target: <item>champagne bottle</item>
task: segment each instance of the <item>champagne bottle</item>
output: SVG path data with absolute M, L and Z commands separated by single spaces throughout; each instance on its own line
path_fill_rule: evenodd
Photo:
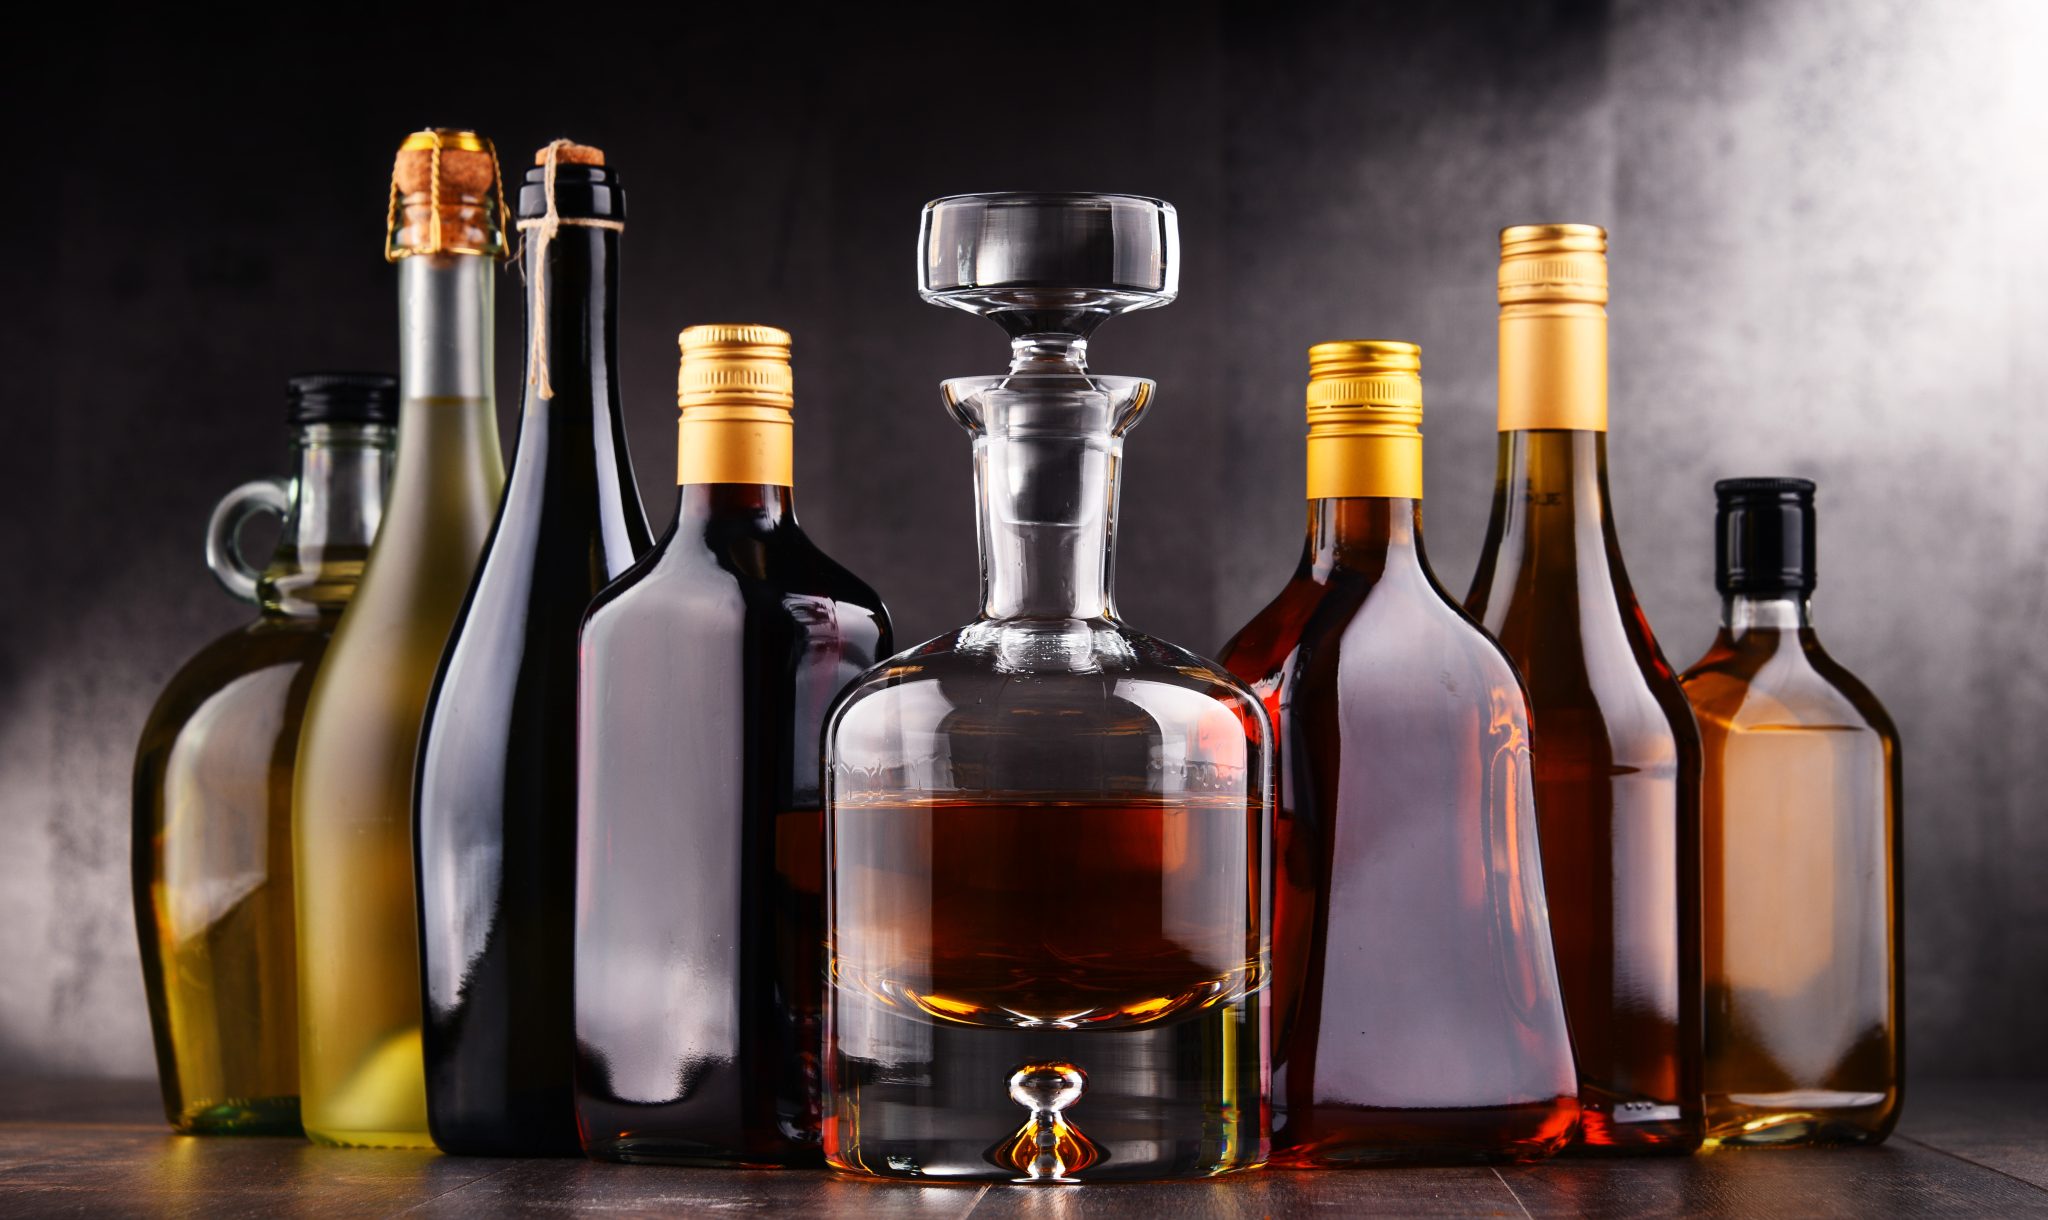
M 618 250 L 625 212 L 625 196 L 600 150 L 558 141 L 542 149 L 518 197 L 530 315 L 525 401 L 505 497 L 472 590 L 454 630 L 424 718 L 415 792 L 428 1118 L 435 1143 L 450 1153 L 508 1155 L 579 1154 L 572 1089 L 572 974 L 577 636 L 591 598 L 649 548 L 648 528 L 630 469 L 615 377 Z
M 411 827 L 412 786 L 422 715 L 434 674 L 491 524 L 504 480 L 493 397 L 491 331 L 494 260 L 505 249 L 496 157 L 489 142 L 471 132 L 433 129 L 407 137 L 396 158 L 387 256 L 399 265 L 401 346 L 399 455 L 388 507 L 357 596 L 344 615 L 309 696 L 294 801 L 300 994 L 300 1065 L 304 1127 L 314 1142 L 346 1146 L 429 1147 L 421 1043 L 420 974 Z
M 305 698 L 343 607 L 353 593 L 381 514 L 396 411 L 395 381 L 386 375 L 309 374 L 290 379 L 287 418 L 293 436 L 291 477 L 247 483 L 220 502 L 209 530 L 208 559 L 225 588 L 259 606 L 257 619 L 204 647 L 169 682 L 144 728 L 135 769 L 133 873 L 137 927 L 166 1111 L 173 1127 L 183 1133 L 299 1134 L 299 1109 L 291 791 Z M 266 567 L 257 572 L 239 554 L 239 527 L 265 511 L 282 517 L 282 536 Z
M 1500 271 L 1499 470 L 1492 515 L 1467 607 L 1506 649 L 1525 679 L 1532 707 L 1535 790 L 1544 875 L 1561 983 L 1576 1050 L 1583 1115 L 1580 1142 L 1591 1151 L 1684 1153 L 1700 1141 L 1699 741 L 1685 697 L 1657 646 L 1628 581 L 1611 512 L 1607 472 L 1606 234 L 1592 225 L 1527 225 L 1504 230 Z
M 1329 342 L 1310 348 L 1308 464 L 1309 537 L 1294 579 L 1225 647 L 1222 662 L 1260 696 L 1277 727 L 1280 802 L 1276 821 L 1274 1163 L 1292 1167 L 1531 1160 L 1562 1148 L 1578 1121 L 1577 1082 L 1547 922 L 1531 788 L 1527 699 L 1509 659 L 1438 585 L 1422 545 L 1421 359 L 1413 343 Z
M 681 334 L 678 497 L 675 521 L 650 555 L 597 598 L 582 633 L 575 970 L 576 1097 L 585 1150 L 597 1159 L 764 1166 L 820 1163 L 819 1072 L 825 931 L 821 741 L 835 697 L 892 646 L 888 614 L 872 589 L 820 552 L 797 523 L 793 506 L 790 336 L 772 326 L 693 326 Z
M 1903 1084 L 1900 751 L 1898 733 L 1879 701 L 1821 647 L 1812 622 L 1810 596 L 1816 582 L 1814 483 L 1798 478 L 1748 478 L 1717 482 L 1716 583 L 1724 598 L 1722 629 L 1707 653 L 1683 676 L 1704 744 L 1703 800 L 1706 1137 L 1712 1144 L 1765 1145 L 1881 1142 L 1898 1122 Z

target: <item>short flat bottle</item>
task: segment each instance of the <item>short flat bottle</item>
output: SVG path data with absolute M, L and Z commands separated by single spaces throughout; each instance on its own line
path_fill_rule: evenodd
M 1878 699 L 1821 648 L 1809 609 L 1815 574 L 1814 484 L 1803 479 L 1763 478 L 1717 482 L 1717 584 L 1725 599 L 1722 629 L 1708 652 L 1683 675 L 1703 738 L 1703 933 L 1706 1003 L 1704 1083 L 1708 1143 L 1732 1145 L 1879 1143 L 1898 1121 L 1903 1092 L 1900 746 L 1897 732 Z
M 651 553 L 595 601 L 582 632 L 578 737 L 578 864 L 574 1008 L 576 1105 L 585 1152 L 602 1160 L 769 1167 L 818 1165 L 825 869 L 820 748 L 825 717 L 838 694 L 892 646 L 887 610 L 871 588 L 821 552 L 796 521 L 793 496 L 790 336 L 773 326 L 694 326 L 681 334 L 678 502 L 673 524 Z
M 599 149 L 557 141 L 540 150 L 514 209 L 523 227 L 529 339 L 522 416 L 506 490 L 472 587 L 454 626 L 424 715 L 414 799 L 424 1005 L 423 1047 L 430 1132 L 444 1152 L 477 1155 L 575 1155 L 580 1152 L 572 1085 L 576 720 L 579 628 L 592 598 L 650 548 L 621 421 L 616 368 L 617 261 L 625 217 L 625 192 Z
M 1592 225 L 1528 225 L 1503 231 L 1500 273 L 1499 467 L 1492 514 L 1466 608 L 1500 641 L 1521 674 L 1530 697 L 1536 804 L 1553 939 L 1581 1083 L 1582 1123 L 1573 1149 L 1594 1154 L 1684 1154 L 1700 1143 L 1699 740 L 1690 709 L 1631 589 L 1612 513 L 1607 471 L 1607 273 L 1605 232 Z
M 974 437 L 983 585 L 978 619 L 873 668 L 838 706 L 827 735 L 830 968 L 824 1146 L 834 1168 L 889 1177 L 1045 1182 L 1212 1176 L 1264 1162 L 1270 730 L 1253 694 L 1220 666 L 1123 624 L 1112 603 L 1110 559 L 1123 435 L 1152 397 L 1152 382 L 1088 373 L 1086 336 L 1105 316 L 1171 300 L 1177 277 L 1176 223 L 1169 204 L 1127 196 L 959 195 L 927 206 L 919 252 L 924 297 L 994 318 L 1013 338 L 1009 373 L 946 382 L 946 403 Z
M 421 723 L 434 677 L 496 513 L 505 477 L 494 406 L 491 337 L 495 259 L 504 249 L 495 153 L 474 132 L 418 132 L 402 145 L 394 168 L 395 202 L 386 253 L 398 266 L 401 395 L 397 462 L 387 509 L 359 589 L 345 612 L 308 699 L 294 790 L 302 1114 L 309 1139 L 331 1146 L 430 1148 L 421 1037 L 421 971 L 413 852 L 412 799 Z
M 375 374 L 311 374 L 291 379 L 287 421 L 292 430 L 292 474 L 288 480 L 257 480 L 237 489 L 215 509 L 207 555 L 225 588 L 260 607 L 255 620 L 208 645 L 184 665 L 159 697 L 142 734 L 134 775 L 133 883 L 138 934 L 167 1116 L 175 1130 L 192 1134 L 300 1134 L 291 792 L 306 697 L 342 609 L 352 594 L 379 521 L 391 455 L 396 401 L 394 380 Z M 258 513 L 274 513 L 284 522 L 278 547 L 260 572 L 240 557 L 240 525 Z
M 1423 550 L 1420 353 L 1411 343 L 1341 342 L 1312 347 L 1309 393 L 1309 537 L 1296 573 L 1277 597 L 1226 645 L 1222 661 L 1261 696 L 1277 727 L 1278 791 L 1275 848 L 1273 1111 L 1275 1164 L 1292 1167 L 1534 1160 L 1559 1150 L 1578 1123 L 1577 1083 L 1550 938 L 1535 820 L 1526 695 L 1506 655 L 1438 585 Z

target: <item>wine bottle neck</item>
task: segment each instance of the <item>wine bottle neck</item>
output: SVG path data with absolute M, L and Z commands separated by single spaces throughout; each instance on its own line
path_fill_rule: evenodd
M 296 428 L 291 450 L 290 506 L 276 550 L 258 582 L 258 596 L 266 612 L 297 616 L 338 612 L 353 592 L 382 518 L 393 449 L 392 428 L 378 424 L 314 423 Z
M 1606 434 L 1599 430 L 1516 430 L 1501 434 L 1497 494 L 1493 513 L 1505 538 L 1518 538 L 1538 548 L 1534 561 L 1578 561 L 1581 556 L 1604 555 L 1614 540 L 1606 462 Z
M 525 412 L 530 415 L 537 406 L 554 405 L 565 415 L 604 416 L 617 413 L 618 395 L 611 371 L 616 361 L 617 290 L 615 273 L 619 236 L 618 230 L 564 225 L 546 245 L 529 237 L 523 256 L 527 298 L 527 342 L 524 385 Z
M 386 534 L 395 531 L 422 538 L 433 536 L 448 511 L 467 511 L 472 499 L 455 486 L 488 494 L 493 501 L 502 486 L 502 463 L 494 401 L 492 324 L 495 268 L 489 257 L 418 253 L 399 262 L 401 351 L 398 456 L 386 518 Z
M 702 532 L 715 528 L 729 530 L 737 526 L 752 532 L 764 533 L 796 525 L 792 487 L 775 484 L 716 483 L 692 483 L 679 486 L 676 525 L 678 530 Z
M 981 503 L 979 512 L 983 618 L 990 619 L 1098 619 L 1115 617 L 1111 584 L 1114 510 L 1117 498 L 1121 438 L 1104 432 L 1090 435 L 1046 435 L 1004 430 L 976 437 L 975 456 Z
M 1722 627 L 1731 640 L 1739 640 L 1754 633 L 1774 634 L 1787 631 L 1810 630 L 1813 626 L 1810 597 L 1805 592 L 1786 591 L 1770 593 L 1734 593 L 1723 598 Z
M 1302 563 L 1316 581 L 1326 581 L 1334 573 L 1342 571 L 1377 575 L 1393 569 L 1415 569 L 1423 566 L 1420 500 L 1382 497 L 1315 498 L 1309 502 L 1307 544 Z

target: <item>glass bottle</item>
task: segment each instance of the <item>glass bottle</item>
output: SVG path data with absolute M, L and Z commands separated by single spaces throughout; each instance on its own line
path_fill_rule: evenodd
M 395 380 L 384 375 L 339 373 L 296 376 L 289 381 L 287 422 L 292 434 L 290 479 L 253 481 L 231 492 L 214 511 L 207 544 L 208 563 L 227 591 L 260 607 L 255 620 L 203 648 L 176 674 L 157 702 L 142 734 L 134 775 L 133 883 L 138 934 L 166 1113 L 180 1133 L 300 1134 L 290 789 L 306 695 L 342 608 L 351 596 L 380 519 L 396 414 Z M 282 518 L 282 535 L 266 567 L 256 571 L 239 553 L 241 524 L 261 512 Z
M 1703 787 L 1706 1137 L 1713 1144 L 1877 1143 L 1888 1135 L 1899 1117 L 1903 1081 L 1900 754 L 1897 731 L 1877 699 L 1824 651 L 1813 630 L 1809 599 L 1816 582 L 1814 484 L 1802 478 L 1748 478 L 1717 482 L 1716 583 L 1724 598 L 1722 629 L 1710 649 L 1682 678 L 1699 723 L 1704 750 Z
M 1606 234 L 1594 225 L 1521 225 L 1503 231 L 1500 273 L 1499 473 L 1489 528 L 1466 608 L 1501 642 L 1524 678 L 1532 709 L 1535 794 L 1553 941 L 1581 1080 L 1582 1125 L 1578 1143 L 1587 1150 L 1618 1153 L 1690 1152 L 1700 1141 L 1699 749 L 1692 716 L 1629 585 L 1611 513 L 1606 464 Z
M 577 1155 L 580 1151 L 573 1095 L 573 970 L 577 634 L 591 599 L 649 548 L 648 530 L 632 475 L 615 378 L 618 253 L 625 195 L 600 150 L 559 141 L 542 149 L 519 194 L 529 333 L 525 403 L 505 495 L 468 599 L 457 619 L 423 721 L 415 796 L 428 1122 L 436 1144 L 446 1152 L 477 1155 Z
M 691 326 L 680 334 L 678 501 L 674 523 L 652 553 L 599 597 L 582 632 L 575 1014 L 577 1106 L 586 1153 L 603 1160 L 763 1166 L 818 1165 L 825 866 L 820 751 L 824 721 L 835 697 L 891 647 L 890 623 L 879 596 L 815 547 L 795 519 L 792 482 L 793 396 L 788 333 L 765 325 Z
M 997 194 L 946 198 L 926 206 L 919 248 L 924 298 L 992 318 L 1012 337 L 1009 372 L 945 382 L 945 402 L 974 438 L 983 583 L 979 618 L 872 669 L 837 707 L 827 737 L 830 960 L 824 1151 L 833 1167 L 885 1176 L 1056 1182 L 1216 1175 L 1266 1160 L 1266 1015 L 1270 731 L 1255 695 L 1219 666 L 1121 623 L 1110 581 L 1122 437 L 1152 398 L 1153 382 L 1089 373 L 1085 344 L 1105 317 L 1171 301 L 1179 274 L 1175 211 L 1162 201 L 1117 195 Z
M 1531 787 L 1527 700 L 1508 657 L 1437 584 L 1421 542 L 1422 404 L 1419 348 L 1404 342 L 1323 343 L 1310 348 L 1307 544 L 1293 579 L 1225 648 L 1222 661 L 1261 697 L 1277 728 L 1274 948 L 1274 1162 L 1297 1168 L 1392 1162 L 1528 1160 L 1550 1155 L 1565 1143 L 1578 1120 L 1577 1081 L 1549 933 Z
M 342 1146 L 429 1147 L 421 1042 L 421 984 L 412 845 L 412 789 L 422 715 L 434 675 L 496 510 L 504 479 L 492 388 L 491 329 L 494 258 L 503 252 L 503 221 L 495 155 L 488 141 L 470 132 L 435 130 L 409 136 L 396 158 L 388 257 L 398 264 L 401 348 L 399 454 L 387 511 L 359 591 L 342 620 L 308 699 L 294 800 L 300 996 L 300 1070 L 304 1127 L 314 1142 Z

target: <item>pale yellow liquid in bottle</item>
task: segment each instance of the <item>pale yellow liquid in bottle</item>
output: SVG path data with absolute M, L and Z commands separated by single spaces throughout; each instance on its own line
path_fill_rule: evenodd
M 489 380 L 490 265 L 481 258 L 417 256 L 401 263 L 407 310 L 404 391 L 394 488 L 361 586 L 342 619 L 309 698 L 296 784 L 294 813 L 298 925 L 301 1111 L 306 1134 L 318 1144 L 431 1148 L 426 1115 L 411 809 L 415 762 L 423 712 L 442 653 L 493 521 L 505 477 Z M 475 397 L 413 397 L 422 384 L 436 389 L 452 381 L 475 387 Z M 434 327 L 458 328 L 435 346 L 418 336 Z

